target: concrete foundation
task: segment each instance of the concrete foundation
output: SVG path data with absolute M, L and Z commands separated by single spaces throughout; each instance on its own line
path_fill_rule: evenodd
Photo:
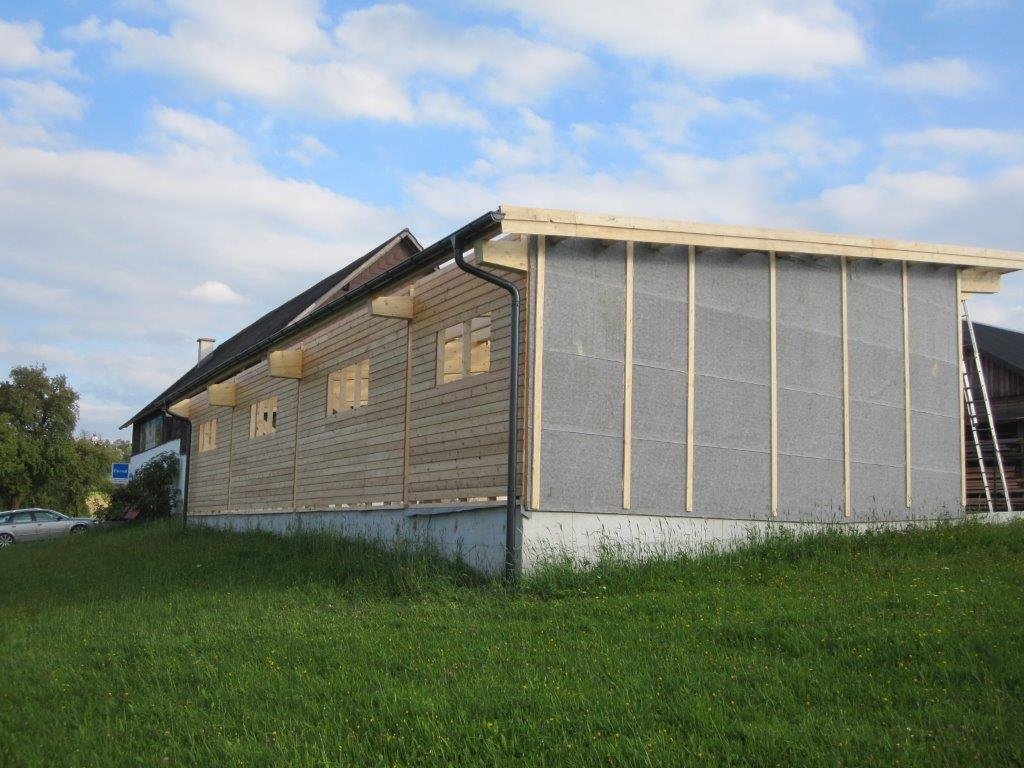
M 284 535 L 301 532 L 320 532 L 369 541 L 388 547 L 400 542 L 430 546 L 451 558 L 461 560 L 476 570 L 490 574 L 502 573 L 504 564 L 505 506 L 490 507 L 441 507 L 375 508 L 365 509 L 194 515 L 189 517 L 189 524 L 241 531 L 266 531 Z

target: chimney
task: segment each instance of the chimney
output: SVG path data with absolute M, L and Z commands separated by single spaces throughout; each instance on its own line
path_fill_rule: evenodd
M 198 355 L 197 364 L 200 362 L 213 351 L 216 340 L 212 338 L 204 337 L 197 338 L 198 348 Z

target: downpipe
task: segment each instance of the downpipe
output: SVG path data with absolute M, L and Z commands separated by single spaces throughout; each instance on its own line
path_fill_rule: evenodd
M 511 581 L 518 576 L 520 559 L 518 530 L 520 524 L 517 502 L 517 443 L 519 418 L 518 385 L 520 334 L 520 317 L 521 299 L 519 289 L 514 284 L 465 261 L 458 237 L 453 234 L 451 242 L 455 262 L 461 270 L 506 290 L 510 295 L 510 341 L 508 438 L 506 508 L 506 532 L 504 574 L 506 580 Z

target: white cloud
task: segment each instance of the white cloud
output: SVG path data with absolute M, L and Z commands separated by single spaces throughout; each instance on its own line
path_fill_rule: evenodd
M 800 78 L 821 77 L 840 67 L 861 65 L 865 59 L 865 46 L 855 20 L 832 0 L 688 0 L 642 0 L 596 3 L 589 0 L 501 0 L 500 4 L 517 12 L 523 20 L 552 36 L 602 46 L 623 57 L 659 60 L 702 77 L 718 78 L 751 75 L 775 75 Z
M 854 159 L 861 151 L 861 144 L 853 139 L 832 137 L 823 134 L 813 119 L 804 119 L 780 126 L 766 137 L 765 145 L 776 150 L 781 150 L 791 156 L 797 165 L 812 168 L 830 165 L 841 165 Z
M 323 27 L 324 17 L 318 1 L 302 0 L 256 6 L 241 1 L 208 3 L 191 0 L 168 0 L 167 9 L 174 14 L 167 33 L 114 21 L 105 24 L 93 17 L 64 32 L 74 40 L 110 44 L 117 65 L 183 78 L 198 86 L 248 98 L 270 107 L 331 118 L 366 118 L 403 122 L 459 125 L 479 130 L 487 127 L 483 115 L 444 89 L 441 83 L 482 78 L 482 93 L 492 101 L 514 104 L 537 100 L 580 73 L 587 66 L 584 56 L 553 45 L 532 41 L 504 30 L 479 27 L 468 29 L 442 25 L 423 12 L 404 5 L 382 4 L 344 14 L 331 35 Z
M 1024 164 L 1011 164 L 986 175 L 974 177 L 950 171 L 921 170 L 901 172 L 879 169 L 869 174 L 863 181 L 826 190 L 815 200 L 805 204 L 806 213 L 825 228 L 875 235 L 1016 249 L 1024 243 Z
M 203 282 L 189 290 L 183 295 L 196 300 L 213 304 L 236 304 L 246 302 L 245 298 L 239 294 L 235 290 L 225 283 L 211 280 Z
M 520 117 L 523 127 L 522 135 L 516 141 L 495 137 L 482 139 L 477 143 L 482 156 L 475 166 L 477 173 L 491 173 L 527 167 L 548 166 L 554 157 L 556 146 L 553 124 L 526 108 L 520 110 Z
M 39 46 L 44 32 L 41 23 L 33 21 L 21 23 L 0 19 L 0 69 L 19 70 L 43 70 L 58 73 L 70 73 L 73 54 L 69 51 L 56 51 Z
M 287 151 L 287 156 L 304 166 L 310 166 L 317 160 L 323 158 L 336 158 L 336 153 L 326 146 L 318 139 L 311 135 L 306 134 L 299 137 L 297 142 L 293 148 Z
M 580 54 L 555 45 L 531 40 L 507 31 L 480 26 L 461 28 L 439 24 L 421 11 L 404 4 L 380 4 L 345 14 L 334 33 L 343 51 L 362 61 L 373 62 L 397 76 L 407 77 L 415 73 L 430 72 L 457 78 L 484 76 L 487 93 L 495 101 L 511 104 L 535 103 L 584 70 L 588 61 Z
M 194 363 L 194 339 L 202 334 L 224 339 L 262 313 L 339 268 L 405 225 L 392 213 L 311 183 L 279 178 L 247 156 L 209 151 L 224 135 L 202 119 L 188 120 L 186 113 L 164 114 L 163 129 L 178 131 L 137 154 L 69 148 L 44 149 L 0 143 L 0 286 L 6 315 L 19 317 L 18 332 L 34 342 L 33 350 L 15 343 L 0 356 L 0 367 L 36 360 L 54 365 L 96 402 L 120 403 L 125 418 Z M 144 359 L 159 360 L 145 381 L 127 378 L 134 363 L 120 362 L 121 355 L 142 367 Z M 231 299 L 231 292 L 201 284 L 219 280 L 248 300 L 244 303 L 212 303 L 210 299 Z M 198 288 L 196 297 L 184 312 L 182 295 Z M 87 427 L 111 435 L 111 425 L 93 422 Z
M 575 123 L 570 126 L 570 132 L 574 141 L 579 144 L 585 144 L 596 140 L 601 134 L 600 129 L 594 125 L 583 123 Z
M 986 72 L 973 63 L 959 58 L 933 58 L 928 60 L 907 63 L 893 67 L 882 72 L 880 79 L 882 83 L 895 89 L 917 94 L 956 97 L 968 96 L 989 87 L 990 79 Z
M 67 142 L 68 138 L 55 128 L 61 122 L 81 119 L 85 106 L 85 100 L 57 83 L 47 80 L 41 82 L 9 78 L 0 80 L 0 141 L 31 145 L 52 145 Z
M 249 154 L 249 148 L 245 140 L 234 131 L 226 126 L 209 118 L 176 109 L 162 107 L 154 110 L 152 117 L 163 138 L 168 141 L 182 143 L 196 149 L 205 150 L 224 157 L 234 157 L 243 158 Z
M 629 133 L 642 142 L 651 137 L 663 144 L 683 144 L 690 138 L 691 126 L 698 121 L 711 118 L 720 119 L 763 121 L 765 116 L 760 106 L 753 101 L 742 99 L 724 99 L 705 93 L 699 93 L 686 85 L 657 89 L 656 97 L 636 102 L 631 108 L 633 120 Z
M 9 101 L 9 114 L 24 119 L 63 119 L 76 120 L 81 118 L 85 104 L 85 100 L 57 83 L 50 81 L 38 82 L 14 79 L 0 79 L 0 91 Z
M 1024 154 L 1024 133 L 1013 131 L 1001 131 L 979 128 L 949 128 L 935 127 L 920 131 L 886 135 L 883 140 L 885 148 L 890 152 L 925 157 L 934 161 L 935 152 L 958 156 L 981 156 L 1012 157 Z

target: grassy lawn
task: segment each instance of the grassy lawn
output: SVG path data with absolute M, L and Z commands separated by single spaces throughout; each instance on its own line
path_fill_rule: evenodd
M 312 536 L 284 540 L 261 534 L 232 534 L 155 524 L 0 550 L 0 766 L 283 766 L 864 765 L 1024 765 L 1024 522 L 998 526 L 967 525 L 858 538 L 827 535 L 797 542 L 776 538 L 736 553 L 631 567 L 603 564 L 587 575 L 556 567 L 509 588 L 423 554 L 388 555 L 368 546 Z

